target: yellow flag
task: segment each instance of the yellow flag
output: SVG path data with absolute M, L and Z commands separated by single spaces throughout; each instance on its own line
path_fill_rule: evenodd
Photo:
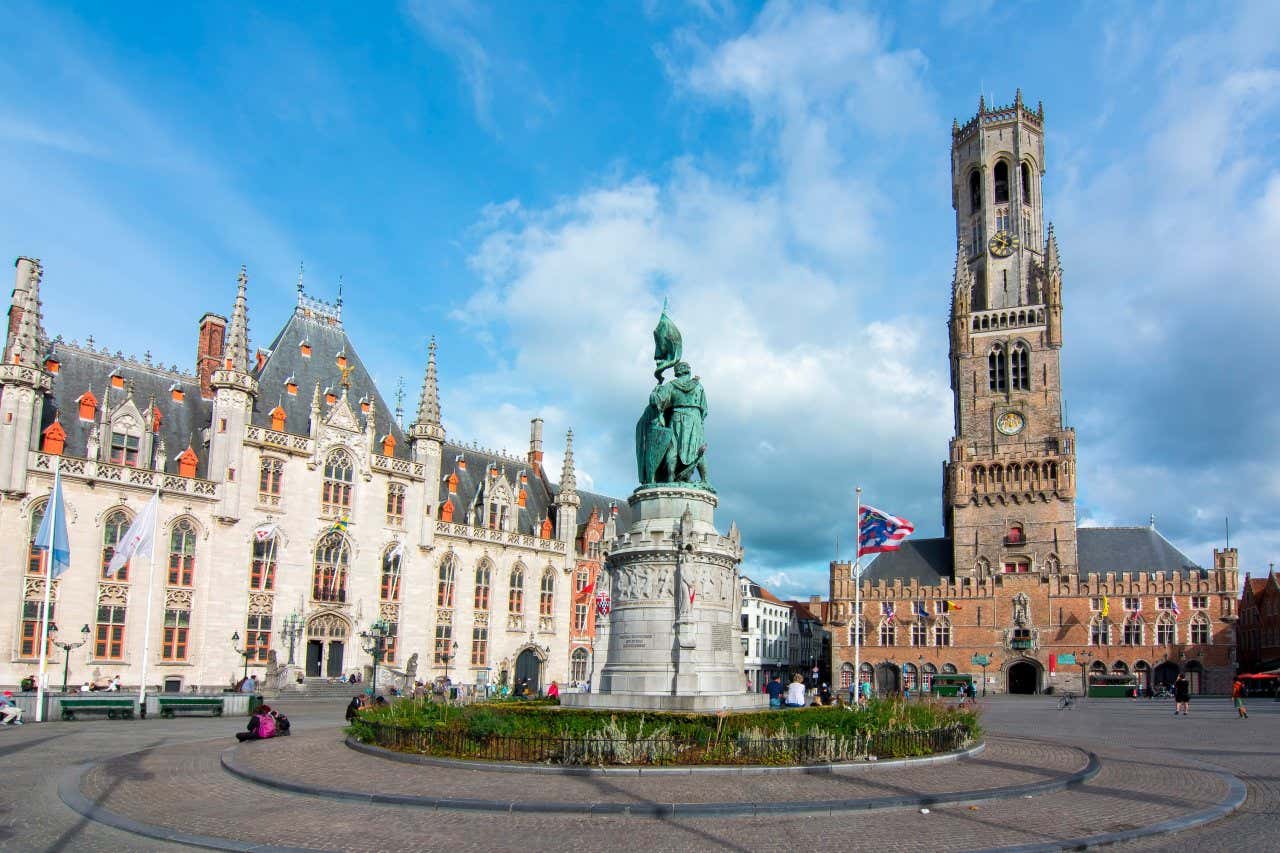
M 1101 615 L 1104 617 L 1108 617 L 1110 612 L 1110 606 L 1108 597 L 1104 595 L 1102 598 Z

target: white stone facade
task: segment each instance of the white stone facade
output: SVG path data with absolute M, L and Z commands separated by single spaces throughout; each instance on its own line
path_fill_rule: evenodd
M 759 691 L 774 673 L 779 674 L 785 682 L 789 671 L 789 631 L 791 612 L 789 607 L 751 579 L 744 577 L 740 580 L 742 601 L 742 629 L 745 640 L 744 673 L 748 688 Z

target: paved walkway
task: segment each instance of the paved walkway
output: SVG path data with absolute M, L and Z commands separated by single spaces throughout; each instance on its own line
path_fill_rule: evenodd
M 0 743 L 0 848 L 30 850 L 165 850 L 181 848 L 84 820 L 57 800 L 58 773 L 85 760 L 106 759 L 85 773 L 79 789 L 99 805 L 120 815 L 190 833 L 305 849 L 520 849 L 959 850 L 1050 844 L 1150 825 L 1201 811 L 1230 796 L 1230 782 L 1218 768 L 1238 773 L 1250 784 L 1242 813 L 1185 834 L 1130 843 L 1127 849 L 1276 849 L 1280 832 L 1274 744 L 1280 740 L 1280 705 L 1258 705 L 1249 721 L 1235 721 L 1225 701 L 1211 708 L 1196 704 L 1192 717 L 1173 719 L 1170 704 L 1116 700 L 1085 702 L 1075 711 L 1057 712 L 1049 698 L 1001 698 L 987 701 L 985 723 L 992 734 L 989 750 L 973 759 L 929 769 L 888 769 L 850 775 L 725 777 L 709 784 L 704 777 L 591 777 L 506 774 L 386 762 L 342 747 L 335 725 L 342 704 L 285 706 L 298 733 L 292 738 L 249 745 L 238 752 L 253 767 L 313 783 L 372 792 L 485 797 L 494 793 L 530 802 L 583 798 L 619 802 L 836 799 L 880 795 L 908 790 L 962 790 L 1053 777 L 1080 765 L 1082 748 L 1100 755 L 1101 771 L 1080 787 L 1041 796 L 940 806 L 923 815 L 916 809 L 759 817 L 650 817 L 515 813 L 502 815 L 341 801 L 274 790 L 229 775 L 218 762 L 240 720 L 57 723 L 5 731 Z

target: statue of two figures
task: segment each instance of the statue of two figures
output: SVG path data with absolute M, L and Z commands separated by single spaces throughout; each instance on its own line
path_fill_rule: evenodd
M 682 334 L 668 316 L 666 303 L 654 333 L 656 368 L 654 374 L 658 384 L 651 393 L 649 403 L 637 424 L 636 441 L 638 472 L 641 485 L 669 483 L 688 483 L 711 490 L 707 475 L 704 421 L 708 413 L 705 393 L 698 377 L 693 376 L 689 363 L 682 361 Z M 674 378 L 664 384 L 663 373 L 674 367 Z

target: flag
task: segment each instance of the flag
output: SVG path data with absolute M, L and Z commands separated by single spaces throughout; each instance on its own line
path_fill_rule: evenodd
M 265 524 L 256 528 L 253 533 L 256 542 L 260 543 L 269 541 L 276 538 L 279 532 L 279 527 L 275 524 Z
M 866 554 L 897 550 L 904 539 L 914 531 L 914 526 L 907 520 L 890 515 L 868 505 L 862 505 L 859 523 L 859 540 L 857 552 L 858 557 Z
M 597 612 L 602 616 L 607 616 L 611 611 L 612 606 L 611 597 L 606 593 L 600 592 L 596 594 L 596 602 Z
M 333 532 L 344 533 L 347 531 L 349 523 L 349 516 L 343 516 L 334 522 L 327 532 L 331 533 Z
M 150 556 L 154 545 L 154 538 L 159 501 L 158 491 L 134 520 L 122 539 L 116 544 L 112 558 L 104 574 L 106 576 L 118 576 L 134 556 Z
M 1108 617 L 1110 612 L 1110 606 L 1108 597 L 1104 595 L 1102 598 L 1101 611 L 1101 615 L 1104 617 Z
M 594 580 L 584 587 L 579 591 L 579 595 L 585 596 L 589 595 L 594 592 L 596 584 Z
M 947 613 L 948 612 L 958 611 L 962 610 L 962 607 L 951 600 L 946 600 L 945 604 Z
M 895 615 L 893 603 L 887 602 L 884 604 L 885 610 L 885 620 L 886 624 L 892 624 L 894 621 Z
M 60 470 L 55 470 L 55 476 L 50 498 L 46 505 L 44 515 L 35 540 L 34 547 L 51 552 L 46 558 L 50 561 L 48 571 L 51 578 L 58 578 L 69 566 L 69 545 L 66 524 L 66 517 L 60 478 Z
M 1171 609 L 1175 617 L 1180 615 L 1180 609 L 1176 597 L 1171 597 Z
M 405 549 L 403 540 L 397 542 L 390 552 L 389 557 L 396 562 L 397 568 L 398 569 L 400 560 L 402 561 L 405 553 Z

